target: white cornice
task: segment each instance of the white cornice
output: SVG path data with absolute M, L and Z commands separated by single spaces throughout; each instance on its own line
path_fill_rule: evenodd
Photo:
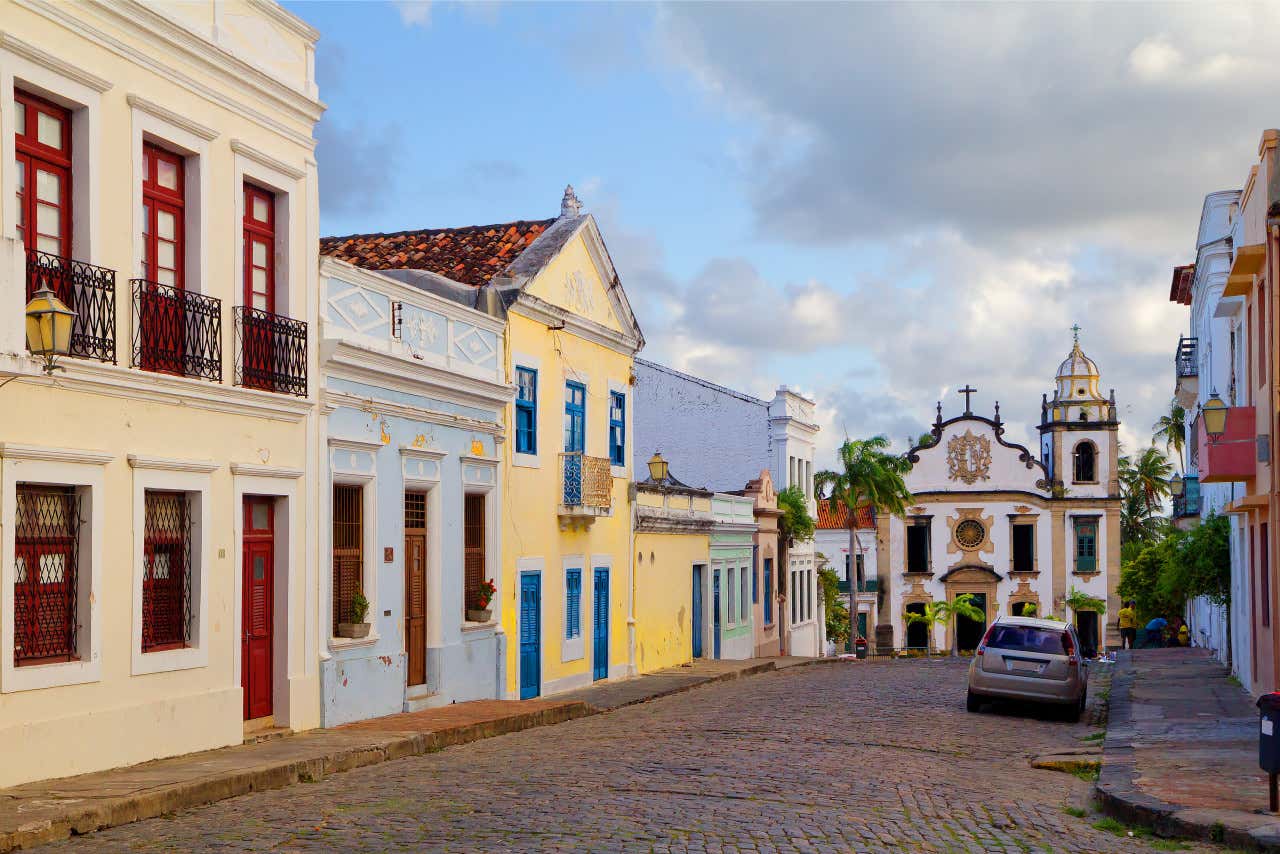
M 465 455 L 460 455 L 459 458 L 461 462 L 474 465 L 495 466 L 501 462 L 501 459 L 497 457 L 479 456 Z
M 360 451 L 378 452 L 383 446 L 382 443 L 377 441 L 353 438 L 349 438 L 334 436 L 330 436 L 327 441 L 330 448 Z
M 272 0 L 246 0 L 247 4 L 251 6 L 295 34 L 313 43 L 319 40 L 320 36 L 319 31 L 309 25 L 303 20 L 284 9 Z
M 447 456 L 447 452 L 409 446 L 401 446 L 399 450 L 400 454 L 405 457 L 415 458 L 432 461 L 438 461 Z
M 315 402 L 309 398 L 299 398 L 263 391 L 126 368 L 114 365 L 68 358 L 59 361 L 66 370 L 55 379 L 32 377 L 25 382 L 41 382 L 61 388 L 128 399 L 189 406 L 194 408 L 243 416 L 258 417 L 296 423 L 305 419 Z
M 514 387 L 493 380 L 481 379 L 424 361 L 413 361 L 363 348 L 341 339 L 327 339 L 323 344 L 333 346 L 322 364 L 325 378 L 339 378 L 362 383 L 379 385 L 408 394 L 429 395 L 461 405 L 476 407 L 503 407 L 514 398 Z
M 257 149 L 241 140 L 233 138 L 229 143 L 232 151 L 267 168 L 278 172 L 294 180 L 302 180 L 306 174 L 305 170 L 299 169 Z
M 8 33 L 0 32 L 0 47 L 54 72 L 59 75 L 70 79 L 100 93 L 108 91 L 113 85 L 110 81 L 84 70 L 14 36 Z
M 129 93 L 126 97 L 127 103 L 133 108 L 173 125 L 207 141 L 211 141 L 217 138 L 219 133 L 216 129 L 210 128 L 186 118 L 162 106 L 133 93 Z
M 499 335 L 504 334 L 506 325 L 503 320 L 428 291 L 413 286 L 379 272 L 362 268 L 330 256 L 321 256 L 319 275 L 337 278 L 345 282 L 367 288 L 396 300 L 464 322 Z M 436 275 L 441 281 L 456 285 L 455 281 Z
M 255 464 L 233 463 L 229 464 L 232 475 L 286 479 L 297 479 L 304 476 L 305 470 L 299 469 Z
M 561 326 L 569 333 L 633 358 L 643 343 L 617 331 L 568 311 L 530 294 L 523 290 L 508 310 L 547 326 Z
M 7 442 L 0 443 L 0 458 L 11 460 L 20 460 L 71 463 L 90 465 L 105 465 L 115 459 L 115 455 L 107 452 L 78 449 L 55 448 Z
M 324 403 L 366 411 L 373 410 L 378 413 L 491 435 L 500 441 L 504 428 L 496 422 L 480 421 L 465 417 L 367 397 L 348 392 L 333 390 L 324 390 Z
M 82 12 L 86 9 L 111 18 L 112 23 L 137 34 L 157 47 L 168 47 L 201 68 L 221 75 L 234 85 L 254 92 L 310 126 L 318 121 L 324 109 L 324 104 L 311 99 L 187 30 L 149 7 L 133 0 L 106 0 L 90 5 L 52 3 L 47 0 L 12 0 L 15 4 L 62 25 L 69 30 L 190 91 L 256 122 L 309 149 L 314 148 L 315 140 L 309 131 L 304 133 L 282 122 L 269 113 L 252 108 L 242 99 L 238 100 L 226 95 L 204 82 L 156 59 L 154 50 L 142 50 L 112 35 L 93 23 Z
M 130 466 L 134 469 L 139 469 L 202 473 L 210 473 L 220 468 L 222 464 L 211 460 L 188 460 L 129 454 L 127 458 Z

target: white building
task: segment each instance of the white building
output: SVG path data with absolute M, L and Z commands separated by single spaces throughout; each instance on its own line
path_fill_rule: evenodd
M 849 510 L 840 501 L 818 500 L 817 529 L 813 540 L 818 563 L 824 562 L 838 574 L 841 596 L 853 616 L 854 635 L 871 641 L 878 618 L 877 540 L 875 518 L 869 506 L 859 507 L 856 529 L 849 525 Z

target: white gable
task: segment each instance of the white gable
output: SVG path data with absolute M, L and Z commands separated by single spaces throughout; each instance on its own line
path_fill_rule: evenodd
M 962 417 L 943 424 L 940 440 L 915 451 L 916 460 L 906 482 L 913 494 L 944 491 L 953 492 L 1022 491 L 1043 494 L 1047 492 L 1045 471 L 1032 451 L 1005 441 L 999 434 L 993 422 L 977 417 Z

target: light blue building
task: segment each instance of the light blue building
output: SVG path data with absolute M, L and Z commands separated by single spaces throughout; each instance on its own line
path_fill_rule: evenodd
M 500 618 L 501 589 L 494 593 L 488 614 L 480 608 L 488 580 L 500 588 L 502 411 L 513 395 L 503 373 L 504 321 L 501 306 L 482 289 L 460 287 L 426 273 L 407 282 L 325 257 L 321 263 L 321 433 L 328 486 L 321 495 L 319 611 L 321 622 L 322 723 L 327 726 L 460 701 L 502 696 L 505 639 Z M 359 595 L 367 602 L 367 615 L 360 621 Z M 476 303 L 493 306 L 488 313 L 472 308 Z

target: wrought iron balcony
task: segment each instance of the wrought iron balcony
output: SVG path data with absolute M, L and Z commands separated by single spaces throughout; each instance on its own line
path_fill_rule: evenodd
M 236 365 L 235 384 L 245 387 L 305 397 L 308 389 L 307 358 L 307 323 L 303 321 L 245 306 L 237 306 L 234 310 L 238 357 Z
M 1200 483 L 1197 475 L 1187 475 L 1183 481 L 1183 494 L 1172 496 L 1173 517 L 1176 519 L 1199 516 L 1201 512 L 1200 507 Z
M 1180 337 L 1175 357 L 1176 377 L 1181 378 L 1198 376 L 1198 337 Z
M 609 460 L 605 458 L 588 456 L 580 452 L 568 452 L 560 454 L 562 478 L 561 501 L 558 511 L 563 526 L 580 520 L 589 525 L 596 517 L 611 516 L 613 479 Z
M 133 365 L 144 370 L 222 382 L 221 330 L 221 301 L 216 298 L 141 279 L 132 279 L 134 315 Z
M 66 258 L 34 250 L 26 250 L 26 289 L 28 301 L 40 288 L 48 288 L 75 313 L 70 346 L 70 356 L 116 363 L 115 312 L 115 271 Z

